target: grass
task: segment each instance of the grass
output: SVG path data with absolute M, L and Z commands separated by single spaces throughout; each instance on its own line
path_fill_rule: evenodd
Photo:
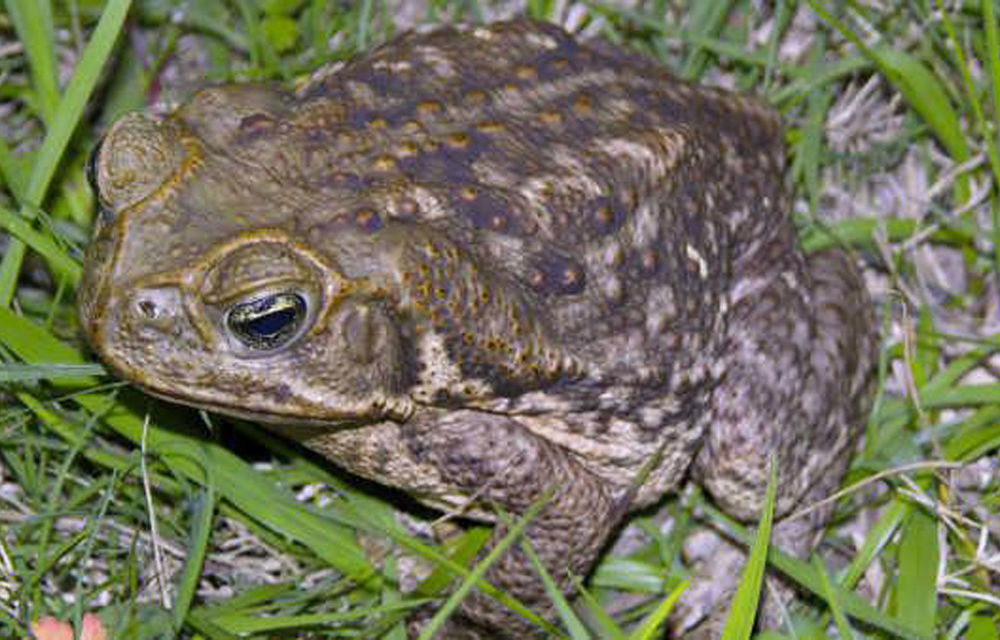
M 153 401 L 108 377 L 83 349 L 75 324 L 73 297 L 94 206 L 83 176 L 83 163 L 101 131 L 123 111 L 180 99 L 200 83 L 271 79 L 298 82 L 319 64 L 347 58 L 401 31 L 385 2 L 181 2 L 177 0 L 44 2 L 8 0 L 0 12 L 0 225 L 7 233 L 0 270 L 0 638 L 26 638 L 28 622 L 44 614 L 79 622 L 85 612 L 98 611 L 118 638 L 371 637 L 402 638 L 405 612 L 432 597 L 452 604 L 481 577 L 484 566 L 467 566 L 487 531 L 475 527 L 441 547 L 427 542 L 396 522 L 397 500 L 246 424 L 216 424 L 214 418 Z M 680 549 L 699 521 L 726 530 L 815 597 L 781 629 L 760 634 L 768 638 L 1000 638 L 1000 469 L 1000 383 L 998 379 L 1000 237 L 998 117 L 1000 106 L 1000 48 L 994 4 L 782 2 L 768 16 L 755 15 L 747 1 L 646 3 L 639 7 L 528 1 L 531 15 L 564 21 L 663 60 L 686 77 L 755 92 L 783 110 L 791 153 L 789 176 L 799 195 L 795 212 L 807 250 L 842 244 L 862 255 L 883 322 L 879 396 L 820 555 L 806 561 L 786 556 L 717 511 L 695 490 L 631 520 L 639 545 L 609 552 L 579 593 L 580 616 L 556 598 L 569 637 L 655 638 L 687 576 Z M 415 594 L 399 593 L 391 544 L 438 567 Z M 445 21 L 491 17 L 495 9 L 473 2 L 434 0 L 420 18 Z M 748 571 L 748 583 L 732 602 L 731 637 L 750 635 L 759 574 Z M 194 49 L 199 63 L 194 73 L 183 64 Z

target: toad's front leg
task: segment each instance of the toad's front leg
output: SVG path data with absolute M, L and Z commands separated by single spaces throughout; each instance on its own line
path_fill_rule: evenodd
M 582 467 L 572 453 L 533 434 L 515 418 L 470 409 L 422 415 L 400 427 L 400 435 L 416 460 L 436 468 L 442 480 L 468 496 L 475 509 L 491 511 L 502 510 L 516 518 L 545 496 L 549 500 L 527 527 L 525 538 L 515 544 L 486 572 L 486 580 L 542 615 L 550 617 L 553 609 L 542 583 L 522 545 L 529 543 L 558 585 L 567 592 L 573 576 L 584 576 L 593 564 L 605 540 L 623 514 L 624 496 L 617 496 L 608 484 Z M 475 591 L 463 603 L 458 621 L 452 623 L 454 637 L 471 637 L 460 626 L 480 628 L 484 637 L 536 637 L 540 630 L 486 594 Z M 481 552 L 481 557 L 507 534 L 507 527 L 498 523 L 489 546 Z

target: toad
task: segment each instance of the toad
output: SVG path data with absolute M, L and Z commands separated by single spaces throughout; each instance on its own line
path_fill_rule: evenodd
M 775 540 L 803 555 L 824 518 L 780 520 L 795 508 L 830 493 L 839 483 L 869 404 L 875 333 L 870 301 L 857 269 L 839 248 L 804 256 L 790 221 L 780 118 L 755 98 L 684 82 L 654 63 L 606 44 L 583 44 L 552 24 L 518 20 L 407 33 L 346 64 L 327 68 L 295 92 L 263 84 L 204 89 L 164 120 L 129 114 L 113 125 L 92 157 L 91 176 L 101 206 L 78 300 L 82 326 L 96 354 L 124 379 L 168 400 L 256 421 L 303 443 L 352 473 L 401 489 L 425 504 L 488 522 L 542 505 L 524 535 L 559 586 L 569 591 L 574 576 L 585 576 L 622 518 L 690 480 L 702 484 L 722 510 L 746 522 L 759 518 L 772 458 L 779 474 Z M 451 622 L 450 633 L 502 637 L 534 636 L 539 630 L 486 594 L 474 591 Z M 547 616 L 553 607 L 523 547 L 515 544 L 487 571 L 486 580 Z M 739 575 L 708 566 L 702 584 Z

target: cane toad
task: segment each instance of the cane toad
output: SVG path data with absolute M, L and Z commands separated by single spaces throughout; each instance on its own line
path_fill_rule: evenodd
M 582 44 L 554 25 L 519 20 L 408 33 L 342 66 L 330 67 L 295 92 L 268 85 L 224 86 L 201 91 L 165 120 L 130 114 L 114 124 L 93 156 L 91 175 L 101 205 L 78 304 L 83 327 L 93 349 L 119 376 L 170 400 L 266 423 L 359 475 L 400 488 L 429 505 L 492 521 L 499 509 L 516 516 L 544 496 L 548 501 L 525 534 L 550 572 L 565 589 L 592 566 L 609 535 L 629 510 L 649 505 L 687 478 L 703 484 L 721 508 L 739 519 L 755 520 L 762 505 L 770 456 L 779 468 L 778 517 L 838 484 L 867 403 L 875 336 L 868 298 L 858 273 L 840 249 L 803 256 L 788 216 L 779 115 L 751 97 L 683 82 L 652 62 L 605 44 Z M 487 580 L 546 615 L 552 607 L 525 553 L 515 546 L 488 571 Z M 535 634 L 532 627 L 491 598 L 475 592 L 464 603 L 452 626 L 491 636 Z

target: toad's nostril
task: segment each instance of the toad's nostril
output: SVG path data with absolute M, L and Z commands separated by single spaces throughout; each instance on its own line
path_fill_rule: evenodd
M 155 302 L 148 299 L 140 299 L 136 304 L 136 308 L 141 316 L 149 320 L 155 320 L 159 314 L 159 309 Z
M 134 292 L 125 303 L 125 314 L 129 322 L 139 330 L 168 331 L 176 324 L 177 316 L 177 310 L 181 305 L 176 293 L 170 288 L 145 288 Z

